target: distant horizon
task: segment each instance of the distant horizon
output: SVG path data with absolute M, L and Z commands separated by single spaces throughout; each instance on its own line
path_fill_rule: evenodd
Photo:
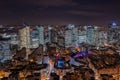
M 58 24 L 55 23 L 53 24 L 48 23 L 50 24 L 44 23 L 26 23 L 26 25 L 32 25 L 30 26 L 41 25 L 62 25 L 62 26 L 71 24 L 75 25 L 86 26 L 92 25 L 90 26 L 104 26 L 102 27 L 109 26 L 111 24 L 112 24 L 112 22 L 107 24 L 78 24 L 70 23 Z M 20 24 L 16 23 L 7 23 L 3 24 L 0 24 L 1 25 L 5 26 L 14 25 L 12 26 L 16 25 L 20 25 L 21 26 L 25 24 L 23 23 L 18 23 Z M 114 22 L 118 25 L 116 26 L 119 26 L 119 23 L 118 22 Z

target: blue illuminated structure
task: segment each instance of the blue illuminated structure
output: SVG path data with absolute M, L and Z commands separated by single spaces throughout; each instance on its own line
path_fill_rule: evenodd
M 56 68 L 61 69 L 65 69 L 65 58 L 64 57 L 60 57 L 57 61 L 58 62 L 54 62 L 56 63 L 55 66 Z
M 58 60 L 58 66 L 56 67 L 61 68 L 65 68 L 65 60 Z
M 113 22 L 112 25 L 113 26 L 117 26 L 117 23 Z

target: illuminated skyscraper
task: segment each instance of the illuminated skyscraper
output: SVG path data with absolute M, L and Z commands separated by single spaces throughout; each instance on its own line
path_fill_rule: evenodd
M 86 35 L 86 31 L 84 30 L 79 30 L 78 33 L 78 43 L 82 43 L 85 42 L 86 44 L 87 39 Z
M 19 30 L 20 38 L 19 36 L 20 40 L 20 48 L 21 50 L 24 46 L 26 49 L 26 53 L 27 51 L 26 58 L 27 60 L 28 58 L 29 53 L 30 55 L 30 49 L 29 48 L 31 47 L 30 36 L 30 28 L 31 27 L 27 26 L 24 28 Z M 21 52 L 21 54 L 22 54 L 22 53 Z
M 10 45 L 9 41 L 0 41 L 0 62 L 4 62 L 6 60 L 10 60 L 11 56 L 12 56 L 10 48 L 9 44 Z
M 49 26 L 48 29 L 48 42 L 51 43 L 51 33 L 52 27 Z
M 57 30 L 56 29 L 52 29 L 51 32 L 51 42 L 54 43 L 55 42 L 56 43 L 58 38 L 56 37 L 58 37 L 57 32 Z
M 108 41 L 117 41 L 120 37 L 119 38 L 120 35 L 119 30 L 119 26 L 114 22 L 108 26 Z
M 94 43 L 94 27 L 92 26 L 87 26 L 87 43 L 92 44 Z
M 12 34 L 11 36 L 11 40 L 10 41 L 12 45 L 18 44 L 18 40 L 16 39 L 18 39 L 18 35 L 16 34 Z
M 74 25 L 69 24 L 66 28 L 68 29 L 65 31 L 65 46 L 67 47 L 74 46 L 74 47 L 78 46 L 78 28 L 74 27 L 76 26 Z
M 73 28 L 72 31 L 72 36 L 71 34 L 72 38 L 72 45 L 74 46 L 78 46 L 78 28 Z
M 31 39 L 31 48 L 37 48 L 39 45 L 39 35 L 37 34 L 39 34 L 37 29 L 35 29 L 31 31 L 31 37 L 30 35 Z
M 44 27 L 42 26 L 37 26 L 37 29 L 39 33 L 39 44 L 45 45 L 44 44 Z
M 72 31 L 70 30 L 66 30 L 65 33 L 65 47 L 70 47 L 72 44 Z
M 58 39 L 58 45 L 61 47 L 65 47 L 65 38 L 63 36 L 59 36 Z
M 24 28 L 19 30 L 20 38 L 19 36 L 20 40 L 20 49 L 24 47 L 26 48 L 30 48 L 30 27 L 28 26 Z

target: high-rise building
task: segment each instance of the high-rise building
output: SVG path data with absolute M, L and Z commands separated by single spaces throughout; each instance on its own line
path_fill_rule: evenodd
M 86 31 L 84 30 L 79 30 L 78 33 L 78 43 L 86 43 L 87 42 Z
M 70 30 L 66 30 L 65 33 L 65 47 L 70 47 L 72 44 L 72 31 Z
M 4 62 L 6 60 L 10 60 L 11 56 L 12 56 L 10 48 L 10 44 L 9 41 L 0 41 L 0 62 Z
M 100 41 L 102 38 L 102 37 L 100 33 L 102 31 L 99 31 L 98 26 L 94 26 L 94 45 L 97 45 Z
M 31 48 L 37 48 L 39 45 L 39 33 L 37 29 L 33 29 L 35 30 L 32 30 L 30 34 L 31 44 Z
M 120 35 L 119 30 L 120 26 L 119 26 L 114 22 L 108 26 L 108 41 L 117 41 L 120 37 L 119 38 Z
M 76 46 L 74 47 L 78 46 L 78 28 L 75 28 L 75 26 L 72 30 L 72 36 L 71 34 L 72 38 L 72 46 Z
M 52 27 L 48 26 L 48 42 L 51 43 L 51 33 Z
M 19 36 L 20 40 L 20 49 L 24 48 L 22 47 L 29 48 L 30 48 L 30 27 L 28 26 L 19 30 L 20 38 Z
M 39 33 L 39 44 L 45 45 L 44 44 L 44 27 L 42 26 L 36 26 Z
M 57 30 L 56 29 L 52 29 L 51 32 L 51 42 L 55 43 L 54 42 L 56 43 L 57 41 L 58 35 L 57 34 Z
M 58 39 L 57 43 L 58 41 L 58 46 L 63 47 L 65 47 L 65 38 L 63 36 L 59 36 Z
M 74 25 L 69 24 L 66 28 L 65 35 L 65 46 L 67 47 L 74 46 L 74 47 L 78 46 L 78 28 L 74 27 L 76 26 Z
M 12 45 L 17 44 L 18 44 L 18 35 L 16 34 L 12 34 L 11 37 L 11 41 L 10 39 L 11 44 L 14 44 Z
M 94 41 L 94 36 L 95 30 L 93 26 L 87 26 L 87 43 L 92 44 L 93 44 L 95 40 Z

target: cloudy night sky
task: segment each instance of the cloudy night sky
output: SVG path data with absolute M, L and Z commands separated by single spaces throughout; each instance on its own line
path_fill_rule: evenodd
M 106 25 L 114 21 L 118 23 L 120 23 L 120 0 L 0 0 L 0 24 L 5 24 L 3 25 L 10 24 L 21 24 L 24 22 L 28 23 L 29 24 L 65 24 L 69 24 L 69 23 L 73 24 L 90 25 L 88 24 L 95 25 Z

